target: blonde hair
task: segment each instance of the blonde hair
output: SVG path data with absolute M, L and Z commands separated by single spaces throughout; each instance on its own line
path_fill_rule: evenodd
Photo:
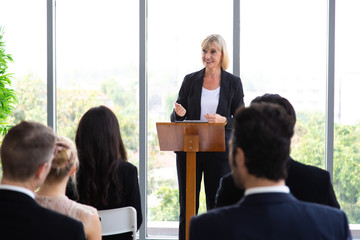
M 201 44 L 202 49 L 209 49 L 212 42 L 213 43 L 214 43 L 216 47 L 222 54 L 222 58 L 221 65 L 223 70 L 225 70 L 228 68 L 229 64 L 229 58 L 225 41 L 221 35 L 217 34 L 213 34 L 211 35 L 210 35 L 203 40 Z
M 55 150 L 54 157 L 51 165 L 51 169 L 45 181 L 57 181 L 61 180 L 67 176 L 75 164 L 78 168 L 79 162 L 76 148 L 73 142 L 69 138 L 62 136 L 56 137 Z M 75 174 L 72 177 L 73 182 L 76 179 Z

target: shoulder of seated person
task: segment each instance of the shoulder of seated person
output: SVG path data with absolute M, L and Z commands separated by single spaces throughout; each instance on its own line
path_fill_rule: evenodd
M 82 226 L 82 223 L 80 221 L 63 214 L 57 212 L 46 208 L 39 205 L 39 208 L 43 210 L 45 212 L 42 212 L 48 214 L 48 216 L 52 215 L 51 219 L 55 219 L 68 222 L 68 223 L 72 223 L 79 224 L 79 222 Z
M 293 161 L 290 161 L 290 167 L 294 169 L 300 169 L 307 172 L 305 173 L 307 174 L 311 174 L 317 177 L 324 177 L 329 175 L 328 171 L 325 170 L 315 166 L 309 165 L 299 162 L 295 160 L 291 160 Z
M 137 170 L 137 167 L 131 163 L 127 161 L 122 161 L 119 166 L 121 169 L 124 169 L 128 171 L 134 170 L 133 171 Z

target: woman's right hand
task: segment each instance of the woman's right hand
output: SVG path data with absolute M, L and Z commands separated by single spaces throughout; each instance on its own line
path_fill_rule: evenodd
M 186 113 L 186 110 L 182 105 L 175 102 L 174 107 L 175 105 L 174 109 L 176 113 L 179 117 L 183 117 Z

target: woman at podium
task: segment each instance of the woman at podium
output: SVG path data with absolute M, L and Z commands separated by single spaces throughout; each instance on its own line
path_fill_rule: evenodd
M 215 202 L 215 197 L 218 187 L 220 178 L 224 175 L 230 172 L 228 161 L 228 149 L 227 142 L 230 136 L 233 116 L 237 108 L 244 104 L 243 97 L 244 97 L 242 83 L 240 78 L 230 73 L 225 71 L 229 65 L 229 59 L 225 41 L 220 35 L 214 34 L 205 38 L 201 43 L 202 51 L 202 60 L 204 68 L 199 71 L 186 75 L 179 91 L 177 100 L 174 105 L 174 109 L 170 117 L 172 122 L 188 120 L 198 120 L 211 123 L 225 123 L 225 132 L 226 152 L 198 152 L 196 156 L 196 212 L 198 211 L 199 203 L 199 195 L 202 176 L 204 174 L 204 183 L 205 189 L 207 210 L 214 208 Z M 176 159 L 179 189 L 180 207 L 179 232 L 179 240 L 185 240 L 186 184 L 186 152 L 176 152 Z

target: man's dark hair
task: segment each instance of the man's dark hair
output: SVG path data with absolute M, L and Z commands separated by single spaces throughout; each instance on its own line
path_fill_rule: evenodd
M 55 135 L 52 129 L 40 123 L 27 121 L 23 121 L 10 129 L 4 139 L 1 148 L 1 160 L 3 171 L 3 176 L 10 180 L 21 181 L 25 181 L 34 175 L 39 167 L 43 164 L 52 160 L 55 146 Z
M 251 101 L 251 104 L 256 103 L 269 103 L 278 104 L 283 107 L 286 111 L 288 115 L 293 118 L 293 122 L 294 128 L 296 121 L 296 114 L 294 109 L 292 105 L 286 98 L 282 97 L 278 94 L 271 94 L 267 93 L 265 94 L 257 97 Z
M 238 109 L 234 117 L 233 124 L 232 142 L 234 151 L 238 146 L 244 151 L 245 157 L 245 164 L 249 173 L 257 177 L 261 177 L 277 181 L 281 179 L 285 179 L 287 175 L 287 163 L 290 150 L 290 144 L 293 133 L 293 118 L 289 116 L 283 107 L 277 104 L 267 103 L 252 103 L 250 107 Z

